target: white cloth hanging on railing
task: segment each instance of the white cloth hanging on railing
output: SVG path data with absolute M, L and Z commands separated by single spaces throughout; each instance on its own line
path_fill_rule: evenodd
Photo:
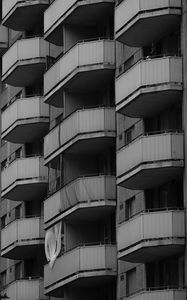
M 55 262 L 57 257 L 60 253 L 61 249 L 61 230 L 62 226 L 61 222 L 59 223 L 47 230 L 45 237 L 45 252 L 47 260 L 49 263 L 50 268 L 53 268 Z

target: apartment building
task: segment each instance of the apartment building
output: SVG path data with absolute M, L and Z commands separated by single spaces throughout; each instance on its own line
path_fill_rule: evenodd
M 186 136 L 187 112 L 187 4 L 186 0 L 39 0 L 2 0 L 0 33 L 1 77 L 1 207 L 0 211 L 1 225 L 1 294 L 12 300 L 53 300 L 57 299 L 74 300 L 187 300 L 186 285 L 187 281 L 186 236 L 186 196 L 187 177 L 185 163 L 187 152 Z

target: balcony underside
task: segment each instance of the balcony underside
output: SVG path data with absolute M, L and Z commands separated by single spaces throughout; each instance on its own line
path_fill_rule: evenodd
M 43 75 L 45 71 L 46 65 L 46 59 L 44 58 L 35 58 L 31 59 L 18 61 L 2 76 L 2 80 L 3 82 L 17 87 L 30 86 L 36 82 L 38 81 L 42 81 Z
M 51 296 L 57 297 L 62 293 L 64 288 L 68 285 L 68 288 L 76 288 L 76 287 L 84 289 L 85 288 L 93 287 L 97 288 L 97 286 L 109 284 L 116 278 L 116 273 L 115 271 L 105 270 L 99 270 L 97 271 L 87 271 L 79 273 L 74 274 L 74 275 L 69 277 L 66 279 L 59 281 L 55 284 L 49 287 L 45 287 L 45 294 L 49 294 Z
M 121 42 L 130 46 L 138 47 L 151 45 L 151 43 L 161 39 L 162 38 L 172 32 L 179 26 L 180 22 L 180 18 L 181 10 L 173 8 L 174 9 L 169 9 L 157 10 L 149 12 L 141 12 L 137 15 L 129 22 L 122 27 L 116 34 L 116 39 Z M 142 32 L 144 34 L 139 34 Z
M 182 98 L 182 86 L 179 84 L 167 84 L 165 85 L 156 85 L 154 86 L 141 88 L 130 96 L 122 101 L 117 106 L 117 111 L 130 117 L 137 118 L 141 118 L 150 117 L 154 115 L 158 114 L 174 104 L 179 103 Z
M 3 25 L 16 31 L 22 31 L 32 29 L 34 25 L 35 25 L 37 20 L 42 19 L 42 14 L 47 7 L 48 5 L 48 1 L 46 0 L 41 0 L 35 1 L 37 0 L 33 0 L 29 1 L 21 1 L 15 5 L 5 17 L 3 17 L 2 23 Z
M 66 154 L 72 154 L 87 155 L 87 154 L 91 155 L 99 153 L 115 145 L 115 137 L 116 135 L 114 131 L 108 132 L 110 131 L 101 131 L 99 132 L 94 133 L 82 134 L 78 135 L 70 141 L 64 145 L 63 145 L 53 153 L 47 157 L 45 157 L 45 165 L 54 158 L 63 152 Z
M 6 248 L 1 250 L 1 256 L 7 258 L 17 260 L 21 260 L 34 258 L 37 254 L 38 251 L 41 251 L 40 254 L 42 251 L 44 256 L 44 239 L 40 238 L 36 238 L 38 239 L 31 239 L 33 240 L 28 239 L 17 241 Z
M 176 238 L 170 239 L 163 238 L 161 239 L 146 240 L 126 249 L 122 250 L 123 251 L 118 252 L 118 258 L 121 260 L 129 262 L 138 263 L 145 263 L 147 262 L 159 260 L 170 256 L 180 255 L 184 250 L 185 246 L 185 238 Z
M 117 180 L 117 184 L 129 189 L 138 190 L 143 190 L 153 188 L 161 185 L 172 180 L 181 176 L 182 176 L 183 170 L 183 160 L 167 160 L 169 161 L 148 162 L 144 164 L 141 164 L 128 172 L 125 174 L 120 176 Z
M 48 132 L 49 126 L 49 118 L 45 117 L 43 117 L 38 118 L 34 118 L 19 120 L 16 122 L 5 131 L 2 134 L 2 139 L 6 140 L 12 143 L 18 143 L 20 144 L 29 143 L 33 141 L 41 138 Z
M 47 184 L 48 184 L 46 179 L 42 179 L 36 178 L 38 179 L 23 179 L 15 181 L 15 182 L 1 192 L 1 197 L 16 201 L 29 201 L 35 199 L 36 199 L 41 196 L 41 197 L 45 195 L 47 190 Z
M 105 218 L 115 212 L 116 206 L 116 201 L 109 200 L 107 201 L 102 200 L 98 201 L 94 201 L 87 203 L 86 202 L 80 203 L 72 207 L 56 216 L 55 218 L 45 224 L 45 228 L 47 228 L 62 220 L 62 219 L 67 222 L 73 224 L 74 222 L 74 224 L 78 223 L 78 224 L 90 222 L 92 221 L 95 222 Z
M 72 8 L 51 26 L 45 33 L 44 38 L 52 43 L 56 44 L 57 45 L 62 45 L 63 39 L 59 39 L 59 35 L 60 36 L 62 37 L 63 33 L 63 29 L 62 25 L 65 24 L 81 26 L 90 26 L 99 23 L 100 20 L 107 18 L 113 14 L 114 2 L 109 2 L 100 1 L 98 4 L 96 0 L 94 4 L 93 1 L 79 1 L 75 3 Z
M 114 77 L 114 67 L 113 67 L 109 65 L 97 64 L 99 65 L 87 66 L 78 68 L 75 70 L 68 76 L 66 78 L 61 80 L 54 88 L 45 95 L 45 102 L 51 105 L 58 107 L 62 107 L 63 105 L 63 99 L 62 94 L 63 88 L 64 90 L 77 93 L 82 92 L 90 92 L 100 88 L 106 84 L 108 82 L 112 81 Z

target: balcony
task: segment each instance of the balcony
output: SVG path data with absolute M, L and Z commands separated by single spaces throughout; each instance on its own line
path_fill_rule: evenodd
M 178 102 L 182 99 L 182 81 L 183 83 L 182 74 L 182 57 L 174 57 L 161 57 L 150 59 L 141 60 L 121 75 L 116 80 L 116 101 L 117 111 L 131 117 L 141 118 L 150 117 L 161 112 Z M 121 67 L 125 70 L 125 64 Z
M 63 39 L 59 39 L 59 36 L 62 36 L 62 27 L 64 23 L 69 24 L 81 26 L 86 26 L 86 25 L 99 23 L 102 19 L 111 15 L 113 11 L 114 7 L 114 0 L 101 1 L 99 0 L 93 0 L 89 1 L 89 0 L 84 1 L 80 0 L 79 1 L 75 0 L 68 0 L 70 1 L 62 0 L 55 0 L 44 13 L 44 37 L 49 41 L 57 45 L 61 45 Z
M 22 98 L 17 99 L 7 107 L 5 111 L 2 112 L 2 136 L 1 134 L 2 139 L 9 141 L 9 142 L 22 144 L 29 143 L 33 141 L 41 138 L 48 132 L 49 126 L 49 107 L 43 101 L 43 97 L 37 96 Z
M 110 280 L 115 277 L 117 273 L 116 246 L 110 245 L 97 245 L 93 246 L 86 246 L 78 247 L 70 251 L 65 253 L 60 257 L 57 260 L 52 270 L 48 265 L 45 266 L 44 271 L 44 284 L 45 294 L 56 295 L 58 294 L 58 290 L 63 288 L 65 285 L 72 284 L 70 285 L 76 284 L 77 280 L 81 280 L 83 287 L 87 285 L 89 281 L 93 283 L 97 280 L 103 281 Z
M 115 210 L 116 204 L 116 178 L 113 176 L 104 176 L 100 175 L 100 176 L 83 177 L 79 178 L 63 187 L 58 191 L 47 199 L 44 203 L 44 218 L 45 226 L 47 227 L 52 225 L 58 221 L 58 222 L 64 218 L 69 221 L 89 220 L 89 221 L 93 219 L 95 221 L 98 219 L 104 218 L 106 215 L 111 213 Z
M 44 151 L 45 163 L 47 163 L 62 152 L 66 151 L 66 153 L 76 154 L 77 153 L 81 154 L 90 153 L 96 153 L 114 143 L 115 133 L 115 108 L 103 108 L 99 107 L 99 108 L 84 109 L 74 112 L 55 128 L 51 130 L 44 140 Z
M 155 299 L 164 300 L 186 300 L 186 291 L 183 289 L 165 289 L 163 288 L 156 290 L 156 287 L 155 290 L 151 290 L 151 289 L 146 291 L 146 290 L 130 296 L 130 297 L 123 299 L 136 300 L 151 300 Z
M 27 279 L 20 279 L 15 281 L 8 285 L 7 286 L 4 290 L 3 288 L 2 294 L 6 293 L 10 300 L 29 300 L 42 299 L 46 300 L 49 298 L 48 297 L 44 295 L 43 280 L 30 277 Z
M 160 134 L 145 135 L 138 138 L 126 146 L 120 149 L 117 154 L 117 177 L 118 175 L 117 184 L 125 187 L 130 189 L 141 190 L 149 189 L 161 185 L 166 182 L 170 181 L 182 175 L 184 163 L 183 144 L 183 133 L 169 133 L 165 132 Z
M 115 15 L 115 25 L 116 39 L 121 42 L 130 46 L 138 47 L 150 45 L 154 41 L 160 40 L 163 37 L 176 30 L 180 23 L 181 7 L 181 0 L 163 0 L 158 2 L 158 0 L 153 0 L 149 1 L 143 0 L 125 0 L 120 3 L 116 8 Z
M 44 159 L 41 157 L 36 156 L 36 157 L 19 158 L 15 160 L 11 163 L 2 171 L 1 176 L 1 184 L 2 188 L 1 192 L 1 196 L 8 199 L 17 201 L 21 201 L 32 200 L 42 195 L 45 195 L 47 188 L 48 181 L 47 177 L 48 171 L 47 167 L 44 166 Z
M 0 26 L 0 55 L 1 55 L 5 52 L 8 47 L 8 29 L 5 27 L 1 25 Z
M 102 86 L 114 77 L 115 61 L 115 46 L 114 41 L 110 40 L 98 40 L 78 42 L 78 43 L 61 57 L 44 75 L 44 88 L 45 102 L 55 106 L 62 106 L 62 89 L 66 88 L 66 90 L 71 89 L 71 92 L 84 92 L 92 91 Z
M 1 231 L 1 256 L 11 259 L 22 260 L 31 258 L 36 255 L 38 250 L 43 250 L 44 246 L 44 237 L 45 235 L 43 227 L 43 219 L 35 217 L 29 218 L 18 219 L 10 223 L 4 228 Z
M 2 0 L 2 24 L 16 31 L 23 31 L 27 30 L 32 29 L 35 24 L 36 24 L 36 20 L 42 19 L 42 14 L 49 4 L 49 0 L 29 0 L 31 1 L 25 0 Z
M 118 238 L 118 258 L 125 261 L 132 262 L 140 262 L 144 263 L 153 260 L 159 259 L 170 256 L 180 254 L 184 250 L 185 242 L 185 215 L 183 210 L 173 210 L 167 211 L 144 212 L 137 215 L 127 221 L 123 223 L 119 226 L 117 234 Z
M 160 289 L 160 291 L 158 287 L 158 290 L 149 290 L 140 292 L 136 294 L 130 296 L 130 297 L 124 299 L 135 300 L 150 300 L 154 299 L 165 300 L 186 300 L 186 291 L 183 289 Z
M 49 43 L 38 37 L 29 38 L 16 41 L 8 50 L 4 55 L 2 59 L 2 81 L 13 86 L 23 87 L 24 86 L 30 86 L 36 82 L 41 80 L 46 67 L 46 58 L 49 54 Z

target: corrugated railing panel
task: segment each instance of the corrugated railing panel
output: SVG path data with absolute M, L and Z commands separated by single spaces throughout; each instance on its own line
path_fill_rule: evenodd
M 81 111 L 79 111 L 79 133 L 95 132 L 100 131 L 104 131 L 105 125 L 104 121 L 105 121 L 104 117 L 104 113 L 105 109 L 101 108 L 99 109 L 88 109 Z
M 155 10 L 166 8 L 181 8 L 181 0 L 171 0 L 173 1 L 167 0 L 126 0 L 116 7 L 115 28 L 116 33 L 119 30 L 132 19 L 136 17 L 138 13 L 143 13 Z
M 140 216 L 141 217 L 136 217 L 132 220 L 130 220 L 122 224 L 118 227 L 117 234 L 118 243 L 117 244 L 118 250 L 123 250 L 121 249 L 126 248 L 131 245 L 132 245 L 138 241 L 140 241 L 142 238 L 142 229 L 143 225 L 142 221 L 142 217 Z M 132 233 L 133 231 L 133 235 Z
M 116 79 L 116 104 L 117 104 L 122 100 L 124 99 L 129 95 L 137 90 L 141 85 L 141 65 L 142 64 L 138 63 L 126 72 Z M 124 90 L 124 86 L 126 87 Z
M 47 265 L 44 270 L 44 279 L 45 277 L 44 286 L 47 287 L 55 283 L 60 280 L 62 280 L 66 277 L 77 274 L 78 272 L 85 271 L 95 271 L 107 269 L 111 268 L 114 272 L 116 269 L 116 255 L 115 246 L 107 245 L 98 245 L 94 246 L 79 247 L 73 250 L 66 253 L 62 256 L 58 258 L 53 268 L 52 269 Z M 111 260 L 108 266 L 106 263 L 110 260 L 108 258 L 106 261 L 106 255 L 111 257 Z M 107 252 L 105 251 L 108 247 Z
M 161 160 L 172 159 L 172 155 L 171 150 L 172 150 L 171 145 L 171 134 L 163 134 L 159 135 L 155 135 L 145 136 L 142 138 L 142 161 L 140 162 L 154 161 Z
M 141 138 L 131 143 L 125 147 L 118 151 L 117 156 L 117 175 L 119 176 L 124 173 L 126 172 L 135 166 L 140 164 L 142 161 L 142 140 Z M 128 160 L 123 158 L 127 158 L 128 156 Z
M 105 269 L 107 266 L 106 267 L 105 252 L 105 246 L 99 246 L 101 247 L 95 246 L 85 246 L 87 247 L 83 247 L 79 248 L 80 262 L 80 271 L 95 270 L 101 269 Z
M 46 178 L 47 181 L 48 175 L 48 167 L 44 165 L 44 159 L 43 157 L 39 157 L 39 177 L 44 178 Z
M 60 147 L 60 126 L 57 126 L 47 134 L 44 139 L 44 157 L 46 157 L 48 156 Z
M 17 2 L 21 2 L 21 0 L 2 0 L 2 18 L 4 18 L 15 5 Z
M 139 62 L 135 65 L 131 67 L 128 71 L 122 74 L 116 81 L 116 104 L 123 100 L 142 87 L 150 86 L 153 85 L 175 83 L 182 84 L 182 57 L 163 57 L 161 58 L 156 58 L 143 60 Z M 124 85 L 126 87 L 124 90 Z
M 21 219 L 18 219 L 12 222 L 5 227 L 1 232 L 1 237 L 2 241 L 1 242 L 1 248 L 3 249 L 9 246 L 17 241 L 40 238 L 44 238 L 45 235 L 43 227 L 43 219 L 41 218 L 25 218 Z
M 50 197 L 44 201 L 44 222 L 48 222 L 49 221 L 59 214 L 61 211 L 61 193 L 62 192 L 58 191 Z
M 70 140 L 74 137 L 79 133 L 79 111 L 74 113 L 71 116 L 66 119 L 59 125 L 60 127 L 60 145 L 62 145 L 69 141 Z
M 114 41 L 107 41 L 107 43 L 105 46 L 106 40 L 99 40 L 93 41 L 81 42 L 77 44 L 67 52 L 47 71 L 44 76 L 44 93 L 45 95 L 61 81 L 65 79 L 69 75 L 78 67 L 83 67 L 92 65 L 105 63 L 112 64 L 114 63 L 115 56 L 114 53 Z M 109 61 L 104 60 L 104 49 L 106 52 L 106 58 L 109 58 Z M 106 45 L 108 49 L 106 51 Z
M 155 161 L 166 160 L 178 159 L 184 160 L 183 153 L 183 134 L 181 133 L 177 134 L 173 133 L 164 133 L 166 134 L 149 135 L 141 137 L 119 150 L 117 156 L 117 170 L 118 176 L 126 172 L 142 163 Z M 124 157 L 128 157 L 128 159 L 124 159 Z
M 140 10 L 144 11 L 148 10 L 157 9 L 161 9 L 163 8 L 174 7 L 174 8 L 179 7 L 180 9 L 181 5 L 181 0 L 137 0 L 140 1 Z
M 8 43 L 8 28 L 2 25 L 0 25 L 0 41 L 1 45 L 3 43 Z
M 17 238 L 17 223 L 16 221 L 11 223 L 1 230 L 1 249 L 4 249 L 5 248 L 14 242 Z
M 116 8 L 115 13 L 115 30 L 116 32 L 122 28 L 120 27 L 122 27 L 137 14 L 140 8 L 140 5 L 139 0 L 124 0 L 126 1 L 122 1 Z
M 40 236 L 40 218 L 25 218 L 27 219 L 23 219 L 17 220 L 18 231 L 18 235 L 17 239 L 19 240 L 41 238 L 43 237 L 44 239 L 44 235 L 42 236 Z
M 3 132 L 7 129 L 17 120 L 18 112 L 18 104 L 19 103 L 15 102 L 13 104 L 9 106 L 6 110 L 2 112 L 2 122 L 1 120 L 2 128 L 2 132 Z
M 17 180 L 31 179 L 34 178 L 45 177 L 47 181 L 47 167 L 44 166 L 44 163 L 43 158 L 37 157 L 31 157 L 29 158 L 23 158 L 15 160 L 14 162 L 10 164 L 7 168 L 3 170 L 1 177 L 2 183 L 2 190 L 6 188 Z
M 66 13 L 73 4 L 77 2 L 77 0 L 55 0 L 45 12 L 44 17 L 44 32 L 48 31 L 58 20 L 61 17 Z
M 76 180 L 65 186 L 59 191 L 47 199 L 44 203 L 44 217 L 46 222 L 58 215 L 61 212 L 65 211 L 70 208 L 80 203 L 88 203 L 92 201 L 109 200 L 116 200 L 116 189 L 115 191 L 116 178 L 113 176 L 93 176 L 91 177 L 83 177 Z
M 104 63 L 108 64 L 115 65 L 115 43 L 113 41 L 109 40 L 105 40 L 104 43 Z
M 3 56 L 2 59 L 2 75 L 6 73 L 9 69 L 12 65 L 13 66 L 18 59 L 18 42 L 17 42 L 13 44 Z
M 177 290 L 159 290 L 159 286 L 157 291 L 143 291 L 139 293 L 132 295 L 129 298 L 129 300 L 166 300 L 186 300 L 186 291 L 181 289 Z
M 184 226 L 185 226 L 184 219 L 184 211 L 156 211 L 158 212 L 147 213 L 143 213 L 121 224 L 118 228 L 118 250 L 123 250 L 121 249 L 127 248 L 143 240 L 155 239 L 166 238 L 183 238 L 185 237 Z
M 49 43 L 41 38 L 35 37 L 34 38 L 30 38 L 26 39 L 18 40 L 12 45 L 4 55 L 3 57 L 2 68 L 2 75 L 4 75 L 9 69 L 11 67 L 18 61 L 21 60 L 33 59 L 38 58 L 45 58 L 48 54 L 49 56 Z
M 79 134 L 93 133 L 111 131 L 115 132 L 115 108 L 94 108 L 90 109 L 85 109 L 76 111 L 67 118 L 63 120 L 63 122 L 54 129 L 45 137 L 44 142 L 44 156 L 47 157 L 51 154 L 61 146 L 65 146 L 64 145 Z
M 141 216 L 143 225 L 142 231 L 143 230 L 142 234 L 142 238 L 145 239 L 157 239 L 171 237 L 173 236 L 172 227 L 172 216 L 173 212 L 169 211 L 164 211 L 166 212 L 156 212 L 144 214 Z
M 49 106 L 43 102 L 43 98 L 41 97 L 32 97 L 28 98 L 24 98 L 18 99 L 11 104 L 7 108 L 2 114 L 2 133 L 6 130 L 17 121 L 19 121 L 25 119 L 34 118 L 45 117 L 49 117 Z
M 183 211 L 174 211 L 172 214 L 172 232 L 173 236 L 179 236 L 184 237 L 185 235 L 185 215 Z
M 71 275 L 77 273 L 79 269 L 79 249 L 77 248 L 73 250 L 72 250 L 58 258 L 52 269 L 48 266 L 50 265 L 46 265 L 44 269 L 44 287 L 46 287 L 55 283 L 60 280 L 62 280 L 66 277 Z

